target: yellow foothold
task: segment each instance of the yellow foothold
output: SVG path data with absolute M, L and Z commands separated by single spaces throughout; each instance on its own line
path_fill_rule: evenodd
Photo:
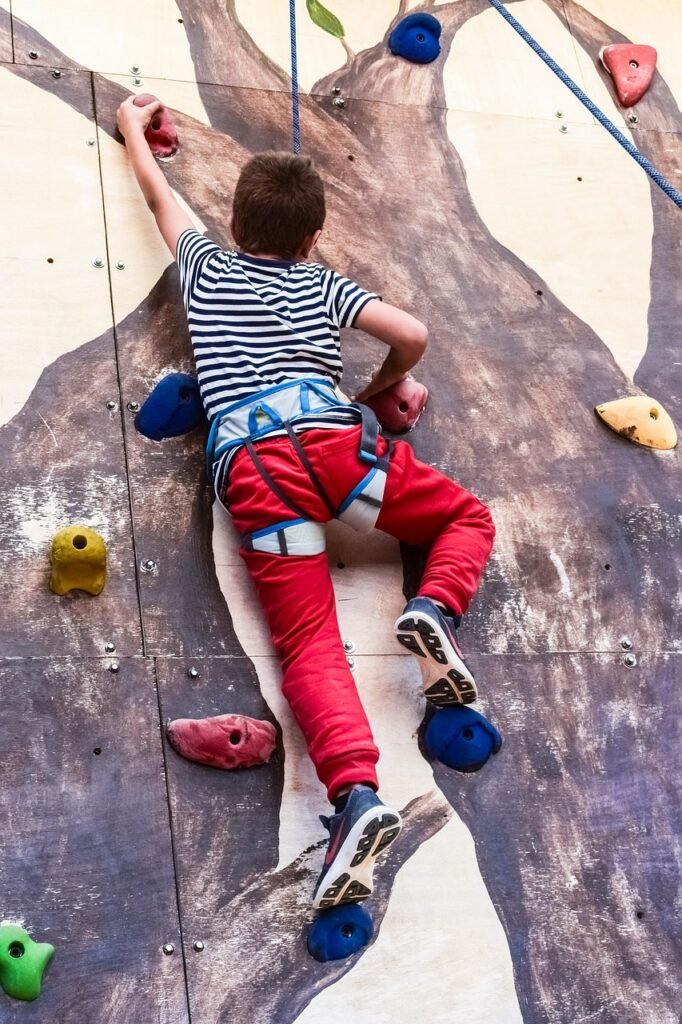
M 93 595 L 101 594 L 106 581 L 106 548 L 103 538 L 91 529 L 83 526 L 70 526 L 59 531 L 52 540 L 51 555 L 52 572 L 50 579 L 50 590 L 59 595 L 63 595 L 74 589 L 83 590 Z
M 623 398 L 608 402 L 595 407 L 596 414 L 615 432 L 639 445 L 660 450 L 671 450 L 677 445 L 677 433 L 672 419 L 660 403 L 648 396 L 640 395 Z

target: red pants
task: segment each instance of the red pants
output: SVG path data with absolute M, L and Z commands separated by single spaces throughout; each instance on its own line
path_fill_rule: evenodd
M 360 781 L 377 786 L 375 766 L 379 755 L 344 652 L 337 619 L 334 594 L 325 554 L 304 557 L 240 550 L 255 585 L 283 668 L 283 692 L 303 733 L 315 768 L 331 799 L 343 787 Z M 431 546 L 418 594 L 443 602 L 458 614 L 466 611 L 493 543 L 494 529 L 489 511 L 474 496 L 436 470 L 418 461 L 408 443 L 397 441 L 391 454 L 383 505 L 376 527 L 406 543 Z M 368 470 L 358 459 L 359 427 L 339 430 L 308 430 L 298 437 L 332 504 L 337 507 Z M 227 500 L 234 523 L 242 535 L 294 517 L 262 479 L 247 451 L 241 450 L 230 467 Z M 284 493 L 314 522 L 327 522 L 331 517 L 287 437 L 257 443 L 257 452 L 268 471 Z M 388 443 L 380 436 L 378 454 L 384 454 Z

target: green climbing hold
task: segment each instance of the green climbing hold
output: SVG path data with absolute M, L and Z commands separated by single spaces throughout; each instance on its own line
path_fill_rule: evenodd
M 16 999 L 28 1001 L 34 1000 L 40 995 L 43 973 L 54 955 L 54 947 L 47 943 L 36 943 L 25 930 L 16 925 L 0 925 L 0 985 L 7 995 Z

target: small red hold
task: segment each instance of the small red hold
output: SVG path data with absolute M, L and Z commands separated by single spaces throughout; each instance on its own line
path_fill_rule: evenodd
M 657 52 L 652 46 L 631 44 L 615 44 L 603 47 L 600 53 L 601 62 L 613 78 L 620 103 L 625 107 L 629 107 L 638 102 L 650 86 L 656 68 Z
M 153 154 L 160 157 L 170 157 L 177 151 L 179 142 L 174 120 L 169 110 L 162 106 L 154 115 L 145 133 L 145 137 Z M 151 94 L 140 94 L 134 98 L 134 105 L 141 107 L 157 101 L 157 97 Z
M 368 406 L 374 411 L 381 426 L 392 433 L 400 434 L 408 431 L 414 427 L 425 407 L 428 397 L 428 390 L 424 385 L 409 377 L 371 397 L 363 403 Z
M 167 728 L 167 737 L 174 750 L 184 758 L 202 764 L 222 769 L 247 768 L 266 763 L 270 758 L 276 746 L 277 736 L 275 728 L 271 723 L 235 714 L 227 714 L 219 716 L 197 719 L 179 719 L 171 722 Z

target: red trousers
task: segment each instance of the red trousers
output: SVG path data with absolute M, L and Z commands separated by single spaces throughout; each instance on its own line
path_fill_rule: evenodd
M 375 766 L 379 755 L 343 649 L 338 625 L 334 594 L 325 554 L 308 556 L 272 554 L 242 549 L 241 555 L 256 586 L 283 669 L 283 692 L 304 735 L 312 762 L 331 799 L 343 787 L 361 781 L 377 786 Z M 397 441 L 391 453 L 383 504 L 376 527 L 406 543 L 431 546 L 418 594 L 443 602 L 456 613 L 465 613 L 493 544 L 494 528 L 489 511 L 478 499 L 436 470 L 416 460 L 409 443 Z M 339 430 L 310 430 L 297 435 L 332 504 L 337 507 L 368 470 L 358 458 L 359 427 Z M 243 448 L 232 462 L 226 498 L 234 524 L 243 535 L 295 516 L 260 477 L 248 453 Z M 287 437 L 257 443 L 258 456 L 284 494 L 315 522 L 329 522 L 330 515 Z M 388 443 L 380 436 L 378 454 L 384 454 Z

